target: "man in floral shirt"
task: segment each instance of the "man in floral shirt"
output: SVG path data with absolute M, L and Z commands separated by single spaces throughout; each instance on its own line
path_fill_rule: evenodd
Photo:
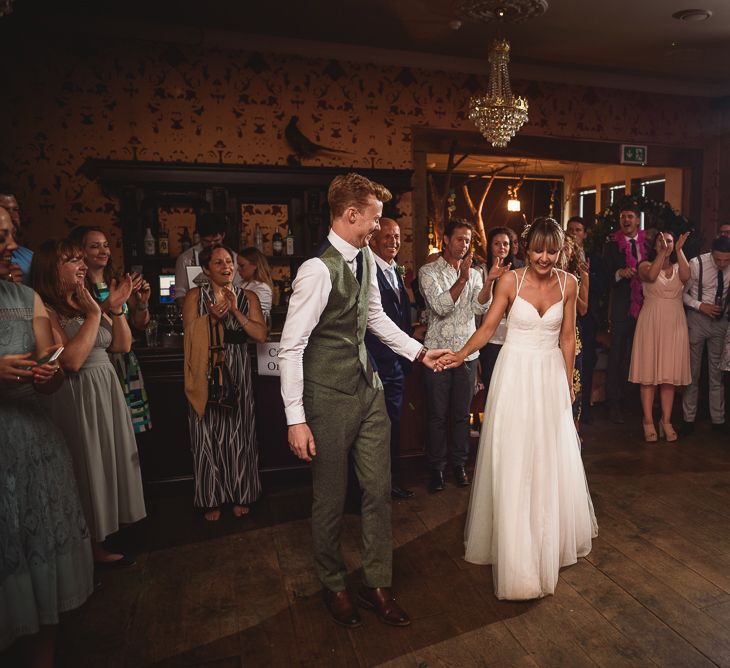
M 473 228 L 468 222 L 456 219 L 449 222 L 445 229 L 441 257 L 419 269 L 419 286 L 427 305 L 428 326 L 425 341 L 427 348 L 461 349 L 475 331 L 475 316 L 485 313 L 488 307 L 489 291 L 484 288 L 481 276 L 472 266 L 471 244 Z M 469 486 L 469 480 L 465 470 L 469 449 L 469 411 L 474 388 L 478 358 L 478 351 L 467 357 L 463 366 L 437 374 L 425 373 L 425 384 L 428 408 L 427 459 L 431 474 L 429 489 L 434 492 L 444 489 L 444 472 L 447 462 L 447 426 L 451 424 L 451 459 L 455 482 L 462 486 Z

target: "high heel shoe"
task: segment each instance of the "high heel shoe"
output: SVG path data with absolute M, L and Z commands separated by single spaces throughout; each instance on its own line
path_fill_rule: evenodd
M 645 424 L 647 423 L 642 423 L 644 435 L 645 442 L 652 443 L 658 440 L 656 429 L 653 423 Z
M 678 436 L 671 423 L 666 423 L 660 422 L 659 426 L 659 430 L 660 436 L 668 442 L 673 442 L 678 440 Z

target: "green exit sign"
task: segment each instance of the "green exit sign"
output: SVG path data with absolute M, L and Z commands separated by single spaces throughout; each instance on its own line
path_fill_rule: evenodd
M 647 146 L 635 145 L 625 145 L 621 145 L 621 155 L 620 162 L 623 164 L 628 164 L 645 165 L 647 161 Z

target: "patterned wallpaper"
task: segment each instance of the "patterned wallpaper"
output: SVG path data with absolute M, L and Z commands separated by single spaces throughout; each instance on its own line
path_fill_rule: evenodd
M 26 43 L 13 54 L 14 69 L 2 73 L 7 95 L 0 111 L 0 119 L 7 138 L 0 150 L 0 179 L 17 193 L 27 225 L 27 242 L 32 246 L 48 236 L 60 235 L 75 224 L 102 224 L 118 248 L 120 236 L 116 224 L 116 203 L 77 171 L 87 157 L 193 162 L 286 165 L 292 154 L 283 133 L 292 115 L 299 116 L 299 129 L 314 141 L 338 150 L 303 161 L 304 166 L 412 168 L 411 127 L 420 125 L 444 129 L 473 129 L 465 114 L 469 94 L 486 86 L 485 78 L 443 72 L 139 42 L 75 37 L 62 43 Z M 713 120 L 708 100 L 565 85 L 515 81 L 514 88 L 530 98 L 530 122 L 522 132 L 535 135 L 702 146 Z M 409 215 L 402 220 L 408 250 L 412 231 Z M 709 212 L 717 196 L 711 193 L 706 198 Z M 707 169 L 712 168 L 714 158 L 708 152 Z M 410 214 L 410 197 L 401 209 Z

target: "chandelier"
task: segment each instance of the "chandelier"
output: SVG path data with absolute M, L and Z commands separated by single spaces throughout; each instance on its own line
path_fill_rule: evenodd
M 474 95 L 470 98 L 468 115 L 485 138 L 493 147 L 504 148 L 528 119 L 528 99 L 519 96 L 515 97 L 512 93 L 507 65 L 509 61 L 510 43 L 505 39 L 495 39 L 492 44 L 489 55 L 490 69 L 489 86 L 487 94 Z

